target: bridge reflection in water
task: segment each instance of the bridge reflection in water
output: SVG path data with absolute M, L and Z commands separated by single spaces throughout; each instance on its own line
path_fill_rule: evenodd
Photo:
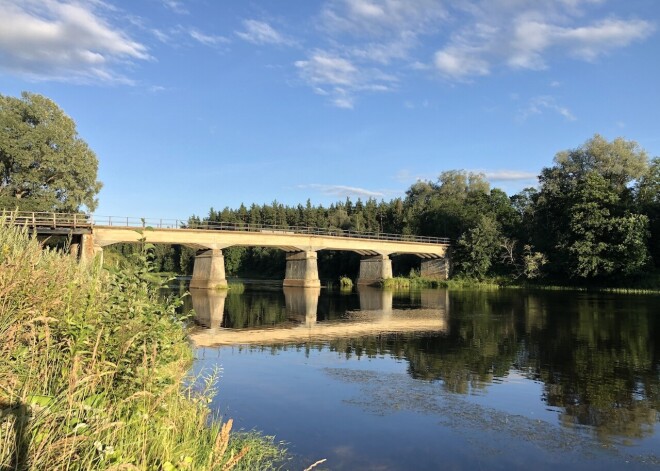
M 213 346 L 243 344 L 280 344 L 374 335 L 398 332 L 447 332 L 448 295 L 446 290 L 434 290 L 421 292 L 421 309 L 393 309 L 394 292 L 370 287 L 358 287 L 359 309 L 347 310 L 341 319 L 325 320 L 318 321 L 319 299 L 322 293 L 320 288 L 284 287 L 284 299 L 286 322 L 276 325 L 234 329 L 223 327 L 223 320 L 227 309 L 226 302 L 228 296 L 242 296 L 229 294 L 226 290 L 191 290 L 192 305 L 198 326 L 192 330 L 190 337 L 195 346 Z

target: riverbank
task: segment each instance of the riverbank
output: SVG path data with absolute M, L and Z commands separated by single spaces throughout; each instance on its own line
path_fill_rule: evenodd
M 160 300 L 145 256 L 137 257 L 133 265 L 112 272 L 91 264 L 83 266 L 70 256 L 43 249 L 25 232 L 0 221 L 0 447 L 0 470 L 28 469 L 115 470 L 147 469 L 168 470 L 272 469 L 283 457 L 283 450 L 266 437 L 231 432 L 232 420 L 223 422 L 211 414 L 208 405 L 214 393 L 216 374 L 194 379 L 187 376 L 193 357 L 184 320 L 177 312 L 178 299 Z
M 622 281 L 613 286 L 601 285 L 591 283 L 567 285 L 563 285 L 556 281 L 551 280 L 546 283 L 538 282 L 520 282 L 503 277 L 479 280 L 460 278 L 445 280 L 415 276 L 410 277 L 400 276 L 385 280 L 381 283 L 381 287 L 388 289 L 409 289 L 432 288 L 492 290 L 502 288 L 562 291 L 563 290 L 604 292 L 628 294 L 655 294 L 660 293 L 660 274 L 649 274 L 641 278 Z

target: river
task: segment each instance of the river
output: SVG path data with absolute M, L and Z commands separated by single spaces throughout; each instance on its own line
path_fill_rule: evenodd
M 225 418 L 234 418 L 234 427 L 261 432 L 287 444 L 291 457 L 284 469 L 302 469 L 320 459 L 328 460 L 314 469 L 349 470 L 578 469 L 583 470 L 656 469 L 660 464 L 660 296 L 609 294 L 572 291 L 533 291 L 515 290 L 467 291 L 430 290 L 394 292 L 365 287 L 351 293 L 251 285 L 243 293 L 196 290 L 187 300 L 188 308 L 195 307 L 197 326 L 190 335 L 196 350 L 195 373 L 221 368 L 221 378 L 211 408 Z

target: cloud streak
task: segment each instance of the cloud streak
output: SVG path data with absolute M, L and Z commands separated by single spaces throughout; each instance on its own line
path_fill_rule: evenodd
M 552 64 L 566 59 L 595 62 L 617 50 L 649 38 L 656 30 L 656 25 L 646 19 L 622 18 L 612 14 L 605 17 L 589 15 L 588 11 L 595 6 L 602 7 L 608 0 L 466 0 L 459 2 L 440 0 L 328 0 L 321 9 L 317 21 L 320 42 L 307 53 L 307 58 L 294 62 L 300 77 L 316 93 L 326 96 L 335 107 L 352 108 L 359 94 L 380 89 L 389 91 L 392 87 L 373 79 L 374 74 L 388 76 L 400 81 L 413 74 L 435 74 L 450 82 L 469 82 L 502 69 L 513 71 L 535 71 L 549 68 Z M 350 67 L 351 87 L 331 80 L 322 81 L 318 78 L 329 71 L 329 59 L 337 66 L 332 72 L 346 72 Z M 574 118 L 566 108 L 554 110 L 570 120 Z M 545 106 L 539 102 L 537 110 Z
M 188 33 L 194 40 L 206 46 L 212 47 L 220 45 L 229 43 L 231 41 L 229 39 L 223 36 L 217 35 L 211 35 L 203 33 L 196 29 L 191 29 Z
M 385 196 L 383 192 L 368 190 L 363 188 L 341 185 L 310 184 L 305 185 L 298 185 L 298 188 L 305 189 L 312 189 L 318 191 L 327 196 L 332 196 L 342 198 L 354 196 L 354 197 L 377 198 L 381 198 Z
M 542 114 L 546 111 L 550 111 L 558 114 L 568 121 L 574 121 L 577 119 L 571 111 L 570 109 L 557 103 L 556 99 L 551 96 L 540 96 L 531 98 L 526 108 L 520 111 L 519 117 L 523 122 L 532 116 Z
M 146 46 L 132 39 L 128 34 L 109 22 L 104 16 L 103 4 L 95 2 L 74 3 L 52 0 L 6 0 L 0 3 L 0 17 L 4 18 L 0 32 L 0 69 L 5 72 L 35 80 L 48 80 L 78 82 L 100 82 L 133 84 L 132 80 L 120 73 L 122 67 L 136 60 L 146 61 L 151 59 Z
M 297 43 L 292 39 L 287 37 L 276 30 L 266 22 L 265 22 L 252 19 L 243 21 L 244 31 L 236 31 L 236 35 L 240 38 L 251 43 L 258 45 L 274 45 L 293 46 Z
M 317 94 L 328 97 L 332 105 L 340 108 L 353 109 L 356 93 L 368 91 L 373 92 L 386 92 L 391 90 L 395 87 L 397 79 L 384 73 L 377 69 L 359 68 L 353 61 L 327 51 L 315 50 L 307 60 L 296 61 L 294 65 L 298 70 L 300 76 L 306 83 L 312 87 Z
M 541 70 L 548 68 L 550 58 L 564 56 L 591 62 L 616 50 L 648 38 L 655 30 L 655 25 L 648 21 L 639 19 L 621 19 L 614 17 L 584 23 L 582 7 L 592 3 L 602 3 L 594 0 L 551 0 L 540 2 L 529 0 L 508 1 L 504 0 L 484 0 L 466 4 L 464 26 L 453 32 L 449 42 L 435 52 L 434 67 L 445 78 L 458 81 L 468 80 L 474 77 L 488 75 L 497 67 L 507 67 L 511 69 Z

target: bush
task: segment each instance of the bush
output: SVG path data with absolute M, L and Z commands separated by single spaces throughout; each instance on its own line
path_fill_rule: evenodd
M 52 250 L 42 250 L 37 241 L 0 218 L 0 385 L 0 470 L 35 469 L 99 470 L 108 469 L 190 469 L 269 468 L 282 451 L 264 438 L 230 436 L 231 422 L 211 422 L 208 403 L 213 391 L 214 375 L 200 382 L 186 376 L 192 361 L 192 351 L 187 341 L 184 319 L 175 311 L 181 299 L 160 300 L 149 269 L 148 256 L 143 253 L 132 266 L 113 272 L 103 270 L 96 262 L 83 266 L 70 257 Z

